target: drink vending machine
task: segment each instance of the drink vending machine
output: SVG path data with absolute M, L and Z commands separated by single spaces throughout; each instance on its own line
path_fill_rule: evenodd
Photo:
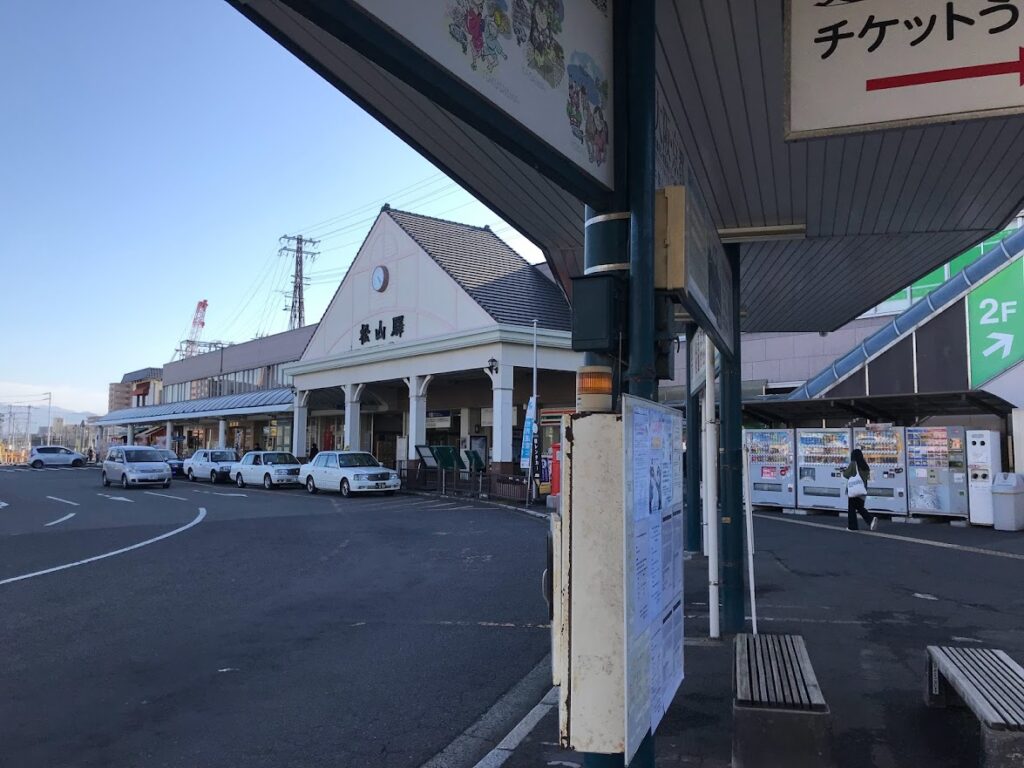
M 1000 436 L 998 432 L 983 430 L 966 430 L 968 473 L 969 522 L 975 525 L 993 525 L 993 510 L 992 485 L 995 475 L 1002 472 L 1000 442 Z
M 847 510 L 846 479 L 841 475 L 849 462 L 851 447 L 850 429 L 798 429 L 796 435 L 798 456 L 797 461 L 797 502 L 799 507 L 843 511 Z
M 965 431 L 963 427 L 907 427 L 906 432 L 908 508 L 910 514 L 916 513 L 964 517 L 968 516 L 968 497 L 965 440 Z
M 853 445 L 862 451 L 870 469 L 870 480 L 867 485 L 868 495 L 865 502 L 866 509 L 884 511 L 905 516 L 908 512 L 905 440 L 905 431 L 903 427 L 858 427 L 853 429 Z
M 749 491 L 752 505 L 791 508 L 796 506 L 796 486 L 794 462 L 794 434 L 792 430 L 784 429 L 766 429 L 762 430 L 745 430 L 745 440 L 748 446 L 749 462 L 748 474 L 750 486 Z

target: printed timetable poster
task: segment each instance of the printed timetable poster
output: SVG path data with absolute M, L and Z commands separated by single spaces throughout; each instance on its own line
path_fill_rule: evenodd
M 683 680 L 683 421 L 681 413 L 646 400 L 623 396 L 623 421 L 625 432 L 624 537 L 626 652 L 626 762 L 630 761 L 648 730 L 654 732 Z

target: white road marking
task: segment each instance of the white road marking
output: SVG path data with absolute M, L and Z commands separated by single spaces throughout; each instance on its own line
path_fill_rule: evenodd
M 920 599 L 928 600 L 932 601 L 936 601 L 939 599 L 935 596 L 927 593 L 922 593 L 914 592 L 913 597 Z
M 855 532 L 865 536 L 869 536 L 913 543 L 941 548 L 1024 561 L 1024 554 L 1015 553 L 969 546 L 912 537 L 864 530 Z M 768 514 L 755 513 L 755 517 L 791 524 L 819 528 L 839 532 L 847 532 L 847 528 L 839 526 L 781 517 Z
M 231 672 L 238 671 L 238 668 L 234 668 L 228 667 L 226 668 L 222 668 L 217 670 L 218 673 L 227 673 Z
M 156 492 L 145 491 L 144 494 L 160 497 L 178 500 L 187 501 L 187 498 L 183 497 L 176 496 L 168 494 L 164 494 Z
M 0 510 L 9 506 L 10 505 L 4 502 L 0 502 Z
M 75 516 L 77 514 L 73 512 L 60 518 L 45 524 L 46 528 L 47 527 L 58 524 Z
M 558 703 L 558 688 L 551 688 L 541 701 L 528 712 L 523 718 L 494 749 L 476 764 L 475 768 L 498 768 L 510 758 L 514 751 L 533 730 L 537 725 Z
M 60 502 L 66 504 L 74 506 L 79 506 L 79 503 L 64 499 L 59 497 L 51 496 L 46 496 L 46 498 Z
M 104 497 L 113 500 L 131 503 L 133 503 L 132 500 L 124 497 L 112 496 L 107 494 L 101 493 L 97 493 L 98 496 Z
M 233 493 L 211 492 L 207 492 L 213 495 L 224 497 L 247 497 L 247 494 L 243 493 Z
M 68 569 L 118 555 L 146 546 L 176 535 L 185 531 L 200 523 L 206 516 L 206 508 L 199 508 L 197 516 L 190 522 L 178 528 L 153 538 L 110 552 L 43 570 L 8 578 L 0 581 L 0 586 Z

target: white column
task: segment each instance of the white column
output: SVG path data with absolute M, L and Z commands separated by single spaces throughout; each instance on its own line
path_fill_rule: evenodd
M 408 447 L 407 456 L 408 460 L 417 460 L 419 456 L 415 449 L 417 445 L 423 445 L 426 441 L 426 393 L 433 376 L 428 374 L 427 376 L 412 376 L 404 379 L 409 389 L 410 402 L 409 415 Z
M 166 449 L 174 450 L 173 434 L 174 428 L 173 422 L 169 421 L 165 422 L 166 444 Z
M 308 408 L 309 391 L 296 391 L 293 409 L 292 442 L 292 453 L 297 457 L 308 457 L 307 442 Z
M 127 438 L 126 445 L 134 445 L 134 425 L 128 423 L 127 428 Z
M 1024 409 L 1013 409 L 1011 414 L 1012 434 L 1012 440 L 1013 446 L 1012 457 L 1014 464 L 1013 471 L 1017 473 L 1024 473 Z
M 223 449 L 226 447 L 227 429 L 227 421 L 221 418 L 218 422 L 218 437 L 217 448 Z
M 356 451 L 361 450 L 361 396 L 366 384 L 349 384 L 342 387 L 345 393 L 344 449 Z
M 484 369 L 492 383 L 492 435 L 491 460 L 495 463 L 508 463 L 514 461 L 512 445 L 513 407 L 513 382 L 514 366 L 499 362 L 496 372 Z

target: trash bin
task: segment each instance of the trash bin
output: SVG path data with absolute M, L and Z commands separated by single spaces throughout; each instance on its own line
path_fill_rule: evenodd
M 1015 531 L 1024 530 L 1024 475 L 1008 473 L 999 473 L 995 478 L 992 485 L 993 513 L 994 529 L 1004 531 Z

